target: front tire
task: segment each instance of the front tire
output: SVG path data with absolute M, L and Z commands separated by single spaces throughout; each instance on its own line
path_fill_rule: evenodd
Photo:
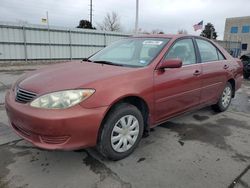
M 218 112 L 222 112 L 227 110 L 231 103 L 232 96 L 233 94 L 232 86 L 228 81 L 223 91 L 217 104 L 216 104 L 212 106 L 215 111 Z
M 104 123 L 103 128 L 101 132 L 97 147 L 98 151 L 105 157 L 112 160 L 118 160 L 122 159 L 126 157 L 132 153 L 139 143 L 142 137 L 144 127 L 143 118 L 141 113 L 135 106 L 126 103 L 122 103 L 114 107 L 108 115 Z

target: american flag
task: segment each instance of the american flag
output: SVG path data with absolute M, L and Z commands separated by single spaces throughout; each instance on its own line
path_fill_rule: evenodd
M 199 30 L 203 28 L 203 21 L 202 21 L 197 24 L 193 25 L 193 27 L 195 31 Z

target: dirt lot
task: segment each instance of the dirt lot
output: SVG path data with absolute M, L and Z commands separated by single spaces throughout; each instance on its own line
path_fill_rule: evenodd
M 136 187 L 140 188 L 145 187 L 186 187 L 217 187 L 239 187 L 250 188 L 250 80 L 245 80 L 243 85 L 233 101 L 230 109 L 226 112 L 218 114 L 213 112 L 210 108 L 202 109 L 171 120 L 152 130 L 149 137 L 144 138 L 137 149 L 132 155 L 125 159 L 117 162 L 108 161 L 100 157 L 94 149 L 68 152 L 60 151 L 48 151 L 37 149 L 22 139 L 15 135 L 9 126 L 4 107 L 4 96 L 6 91 L 16 79 L 26 72 L 38 68 L 38 66 L 26 66 L 22 67 L 0 67 L 0 188 L 13 188 L 17 187 L 40 188 L 62 188 L 75 188 L 102 187 L 106 188 L 127 187 Z

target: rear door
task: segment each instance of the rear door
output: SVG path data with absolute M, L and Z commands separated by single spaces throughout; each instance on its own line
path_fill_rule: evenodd
M 165 71 L 155 70 L 154 75 L 155 101 L 155 112 L 156 122 L 159 122 L 169 117 L 179 113 L 186 110 L 199 104 L 200 100 L 201 84 L 201 78 L 200 80 L 201 72 L 201 65 L 197 63 L 196 53 L 193 40 L 192 38 L 183 38 L 175 42 L 167 53 L 164 59 L 180 58 L 183 62 L 183 66 L 180 68 L 173 68 L 165 69 Z
M 222 92 L 227 81 L 227 77 L 229 68 L 229 64 L 223 55 L 216 46 L 211 43 L 210 41 L 203 39 L 198 38 L 194 41 L 196 41 L 199 53 L 201 63 L 202 73 L 201 77 L 202 81 L 201 102 L 202 103 L 213 103 L 217 102 L 218 98 Z

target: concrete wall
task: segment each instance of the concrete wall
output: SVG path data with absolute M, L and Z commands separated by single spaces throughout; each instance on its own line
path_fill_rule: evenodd
M 242 33 L 242 26 L 250 26 L 250 16 L 246 16 L 248 17 L 242 17 L 228 18 L 226 19 L 224 35 L 224 41 L 240 42 L 242 44 L 248 44 L 247 50 L 242 50 L 241 48 L 241 55 L 245 54 L 250 53 L 250 32 L 246 33 Z M 236 33 L 231 33 L 231 28 L 233 27 L 238 27 L 238 32 Z
M 55 27 L 48 28 L 46 25 L 23 25 L 11 23 L 0 22 L 0 62 L 17 61 L 51 60 L 63 60 L 80 59 L 89 56 L 99 50 L 115 41 L 129 36 L 129 34 L 120 33 L 112 32 L 107 32 L 85 29 Z

